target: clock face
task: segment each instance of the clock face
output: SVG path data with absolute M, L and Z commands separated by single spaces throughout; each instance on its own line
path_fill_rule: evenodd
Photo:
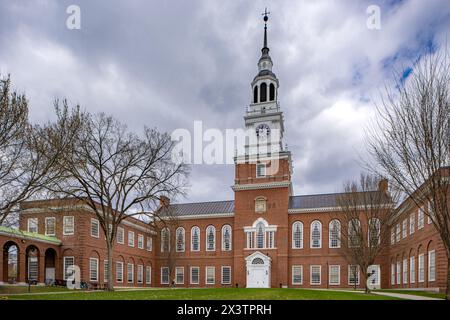
M 270 127 L 266 124 L 260 124 L 256 129 L 256 134 L 259 139 L 267 139 L 267 138 L 270 134 Z

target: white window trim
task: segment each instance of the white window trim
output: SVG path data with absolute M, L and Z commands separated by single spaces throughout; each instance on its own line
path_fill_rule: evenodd
M 332 249 L 336 249 L 341 248 L 341 225 L 339 220 L 335 219 L 334 219 L 330 221 L 329 226 L 329 248 Z M 338 222 L 338 233 L 337 246 L 332 246 L 332 235 L 331 231 L 332 223 L 333 222 L 336 221 Z
M 144 282 L 144 266 L 140 264 L 138 264 L 137 267 L 137 283 L 139 284 L 143 284 Z
M 151 284 L 152 273 L 151 270 L 152 272 L 152 267 L 150 266 L 146 266 L 145 269 L 145 283 L 147 284 Z M 149 275 L 148 277 L 146 276 Z
M 322 278 L 322 271 L 321 267 L 323 267 L 320 265 L 311 265 L 310 268 L 310 285 L 317 286 L 317 285 L 321 285 L 322 281 L 321 282 Z M 312 280 L 313 268 L 317 268 L 315 267 L 319 267 L 319 283 L 313 283 Z
M 418 266 L 417 270 L 418 274 L 418 283 L 421 283 L 425 282 L 425 255 L 423 254 L 419 254 L 418 259 Z M 423 277 L 421 279 L 421 274 L 420 270 L 421 268 L 420 263 L 422 259 L 423 268 L 422 266 L 423 273 Z
M 124 244 L 125 238 L 125 231 L 123 227 L 118 227 L 117 230 L 117 243 L 120 244 Z M 121 231 L 122 233 L 122 241 L 119 241 L 119 236 L 118 236 Z
M 355 284 L 357 287 L 360 283 L 360 270 L 359 265 L 348 265 L 348 282 L 347 280 L 348 285 L 355 286 Z M 352 266 L 356 267 L 356 271 L 357 279 L 356 284 L 354 283 L 351 283 L 350 278 L 351 280 L 350 274 L 351 276 L 351 268 Z
M 292 225 L 292 249 L 303 249 L 304 241 L 304 227 L 302 222 L 300 221 L 295 221 Z M 295 228 L 298 223 L 301 227 L 301 233 L 300 246 L 298 247 L 295 246 Z
M 132 263 L 127 263 L 127 283 L 134 283 L 134 264 Z M 129 273 L 129 268 L 130 264 L 132 268 L 131 271 L 132 269 L 132 276 L 130 280 Z
M 257 172 L 255 174 L 256 178 L 263 178 L 267 177 L 267 167 L 265 163 L 257 163 L 255 167 L 256 171 Z M 263 168 L 263 173 L 262 175 L 258 175 L 258 167 L 263 167 L 264 169 Z
M 135 235 L 134 231 L 128 231 L 127 236 L 127 243 L 129 247 L 135 247 Z M 132 239 L 132 243 L 130 243 L 130 239 Z M 132 234 L 132 237 L 130 237 L 130 234 Z
M 63 235 L 74 235 L 75 231 L 75 221 L 74 216 L 63 216 Z M 73 230 L 69 232 L 66 232 L 66 218 L 70 219 L 72 220 Z
M 48 236 L 56 236 L 56 218 L 54 217 L 45 217 L 45 235 Z M 52 234 L 48 233 L 47 226 L 47 221 L 50 221 L 48 220 L 53 220 L 54 226 L 54 233 Z
M 403 284 L 408 284 L 409 269 L 408 268 L 408 260 L 406 257 L 404 260 L 403 258 L 402 269 L 402 280 Z M 405 276 L 406 274 L 406 278 Z
M 221 269 L 221 284 L 224 285 L 230 285 L 232 282 L 232 270 L 231 266 L 222 266 Z M 225 282 L 223 281 L 224 269 L 229 269 L 229 275 L 230 273 L 229 282 Z
M 200 283 L 200 267 L 196 266 L 191 266 L 190 269 L 190 284 L 199 285 Z M 194 269 L 197 269 L 198 273 L 197 272 L 198 276 L 198 280 L 197 282 L 193 282 L 192 274 L 192 270 Z
M 208 285 L 215 285 L 216 281 L 215 272 L 215 267 L 213 266 L 206 266 L 205 269 L 205 284 Z M 208 269 L 212 269 L 214 271 L 213 274 L 213 278 L 214 278 L 212 283 L 208 283 Z
M 322 223 L 318 220 L 314 220 L 310 225 L 310 248 L 313 249 L 320 249 L 322 248 L 322 244 L 323 232 Z M 312 227 L 314 223 L 316 223 L 317 221 L 320 227 L 319 230 L 320 237 L 319 238 L 319 246 L 317 247 L 313 247 L 313 229 Z
M 409 234 L 412 235 L 415 231 L 415 215 L 414 213 L 410 215 L 409 220 Z
M 415 277 L 416 279 L 415 272 L 416 274 L 415 261 L 415 257 L 413 256 L 408 260 L 410 260 L 409 265 L 409 270 L 410 276 L 409 274 L 410 279 L 410 283 L 415 283 Z
M 36 217 L 32 218 L 28 218 L 27 221 L 27 230 L 28 232 L 37 233 L 39 232 L 39 229 L 38 218 L 34 218 Z M 35 222 L 36 231 L 30 231 L 30 226 L 32 221 L 36 221 Z
M 184 284 L 185 280 L 185 273 L 184 275 L 185 268 L 183 267 L 175 267 L 175 284 L 180 284 L 180 285 Z M 178 271 L 181 270 L 182 270 L 182 276 L 183 280 L 182 282 L 178 282 Z
M 99 238 L 100 230 L 100 224 L 98 219 L 92 218 L 91 219 L 91 237 L 98 238 Z M 97 234 L 93 234 L 93 226 L 96 222 L 97 226 Z
M 340 277 L 341 270 L 340 265 L 329 265 L 329 276 L 328 274 L 329 285 L 337 286 L 340 285 L 341 279 L 341 275 Z M 331 283 L 331 270 L 333 267 L 337 267 L 338 269 L 338 282 L 336 283 Z
M 194 226 L 191 228 L 191 232 L 190 236 L 191 240 L 191 246 L 190 248 L 192 252 L 199 252 L 201 248 L 201 237 L 200 228 L 198 226 Z M 194 248 L 194 236 L 193 238 L 194 233 L 194 229 L 196 229 L 198 232 L 198 249 L 196 250 L 192 249 Z
M 436 251 L 434 250 L 430 250 L 432 251 L 428 251 L 428 267 L 427 265 L 428 281 L 431 282 L 436 281 Z M 431 259 L 431 254 L 433 254 L 434 258 L 434 276 L 432 279 L 431 274 L 431 263 L 430 265 Z
M 92 282 L 98 282 L 99 278 L 99 259 L 97 258 L 89 258 L 89 281 Z M 96 271 L 95 269 L 96 275 L 96 279 L 93 280 L 92 277 L 92 271 L 93 271 L 91 267 L 91 261 L 95 261 L 96 265 Z
M 117 261 L 115 266 L 116 268 L 116 282 L 119 283 L 123 283 L 124 277 L 124 263 L 120 261 Z M 117 267 L 119 264 L 120 266 L 121 276 L 122 274 L 121 280 L 118 280 L 118 273 L 119 275 L 118 271 L 119 269 Z
M 138 234 L 138 249 L 144 249 L 144 235 L 140 234 Z
M 72 259 L 73 260 L 73 264 L 71 265 L 75 265 L 75 260 L 74 256 L 64 256 L 63 259 L 63 279 L 66 280 L 67 280 L 67 276 L 66 272 L 67 266 L 66 260 L 68 259 Z
M 175 238 L 176 252 L 185 252 L 186 246 L 186 236 L 185 228 L 181 227 L 178 227 L 176 230 L 175 234 Z M 180 250 L 178 247 L 178 240 L 179 232 L 183 233 L 182 234 L 182 238 L 183 240 L 182 242 L 182 246 Z
M 153 247 L 153 238 L 151 237 L 147 237 L 146 240 L 146 251 L 147 251 L 151 252 Z
M 109 264 L 108 260 L 104 260 L 103 267 L 103 273 L 104 277 L 103 278 L 103 282 L 108 282 L 108 275 L 106 271 L 106 266 L 108 266 L 108 271 L 110 268 L 109 269 Z
M 221 235 L 222 244 L 221 249 L 223 251 L 232 251 L 232 229 L 230 225 L 226 224 L 227 225 L 222 226 Z M 225 230 L 228 229 L 229 229 L 230 238 L 229 241 L 229 249 L 226 249 L 225 246 L 225 239 L 224 234 L 225 236 Z
M 216 228 L 214 226 L 210 225 L 206 228 L 205 238 L 206 242 L 205 243 L 206 247 L 206 251 L 207 251 L 211 252 L 216 251 Z M 209 249 L 208 246 L 208 238 L 209 230 L 212 229 L 214 230 L 214 234 L 213 249 Z
M 170 282 L 170 274 L 169 267 L 161 267 L 160 273 L 161 271 L 160 278 L 160 283 L 163 284 L 168 285 Z M 167 279 L 168 278 L 167 282 L 163 282 L 163 277 L 164 273 L 163 270 L 167 270 L 168 274 L 168 275 Z
M 303 285 L 303 265 L 292 265 L 291 270 L 292 275 L 291 276 L 291 281 L 292 285 Z M 299 282 L 295 282 L 294 279 L 294 270 L 295 268 L 299 268 L 300 270 L 300 275 L 301 281 Z

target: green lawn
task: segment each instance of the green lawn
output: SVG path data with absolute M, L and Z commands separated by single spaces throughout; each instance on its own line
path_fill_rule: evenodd
M 0 286 L 0 294 L 15 294 L 28 293 L 28 289 L 29 290 L 28 286 Z M 66 291 L 70 290 L 65 287 L 61 287 L 41 286 L 32 286 L 30 287 L 30 291 L 31 293 L 52 292 L 59 292 Z
M 103 292 L 99 291 L 83 292 L 78 292 L 68 291 L 67 293 L 59 294 L 13 295 L 0 297 L 4 299 L 64 300 L 396 300 L 396 299 L 384 296 L 360 293 L 320 290 L 296 289 L 255 289 L 233 288 L 223 288 L 219 289 L 153 289 L 129 291 L 118 290 L 114 292 Z
M 393 290 L 388 289 L 384 290 L 376 290 L 379 292 L 386 292 L 397 293 L 414 295 L 419 296 L 435 298 L 445 299 L 445 294 L 443 293 L 439 293 L 427 291 L 411 290 L 404 290 L 398 289 L 400 290 Z

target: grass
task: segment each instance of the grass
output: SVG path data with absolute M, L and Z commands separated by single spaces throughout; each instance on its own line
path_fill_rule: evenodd
M 146 289 L 131 291 L 120 290 L 113 292 L 94 291 L 88 292 L 80 292 L 68 291 L 67 293 L 57 294 L 13 295 L 3 296 L 3 299 L 48 300 L 397 300 L 397 299 L 389 297 L 372 294 L 366 294 L 358 292 L 351 292 L 320 290 L 296 289 L 281 289 L 277 288 L 269 289 L 220 288 L 216 289 Z
M 436 298 L 445 299 L 445 294 L 443 293 L 432 292 L 428 291 L 416 290 L 404 290 L 400 289 L 396 290 L 384 289 L 386 290 L 376 290 L 379 292 L 387 292 L 394 293 L 407 294 L 411 295 L 427 297 Z
M 28 286 L 21 286 L 17 285 L 11 286 L 7 285 L 9 286 L 0 286 L 0 294 L 19 294 L 28 293 Z M 38 293 L 57 292 L 67 291 L 70 290 L 65 287 L 61 287 L 41 286 L 31 286 L 30 288 L 30 292 L 33 293 Z

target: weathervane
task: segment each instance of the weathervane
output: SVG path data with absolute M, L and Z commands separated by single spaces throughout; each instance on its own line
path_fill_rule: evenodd
M 267 25 L 268 17 L 268 15 L 271 13 L 267 11 L 267 6 L 265 9 L 265 12 L 261 14 L 265 17 L 263 19 L 266 25 Z
M 266 52 L 266 53 L 268 52 L 267 41 L 267 27 L 268 15 L 271 13 L 267 11 L 267 6 L 264 13 L 262 13 L 264 22 L 265 23 L 264 32 L 264 41 L 263 50 L 267 51 Z

